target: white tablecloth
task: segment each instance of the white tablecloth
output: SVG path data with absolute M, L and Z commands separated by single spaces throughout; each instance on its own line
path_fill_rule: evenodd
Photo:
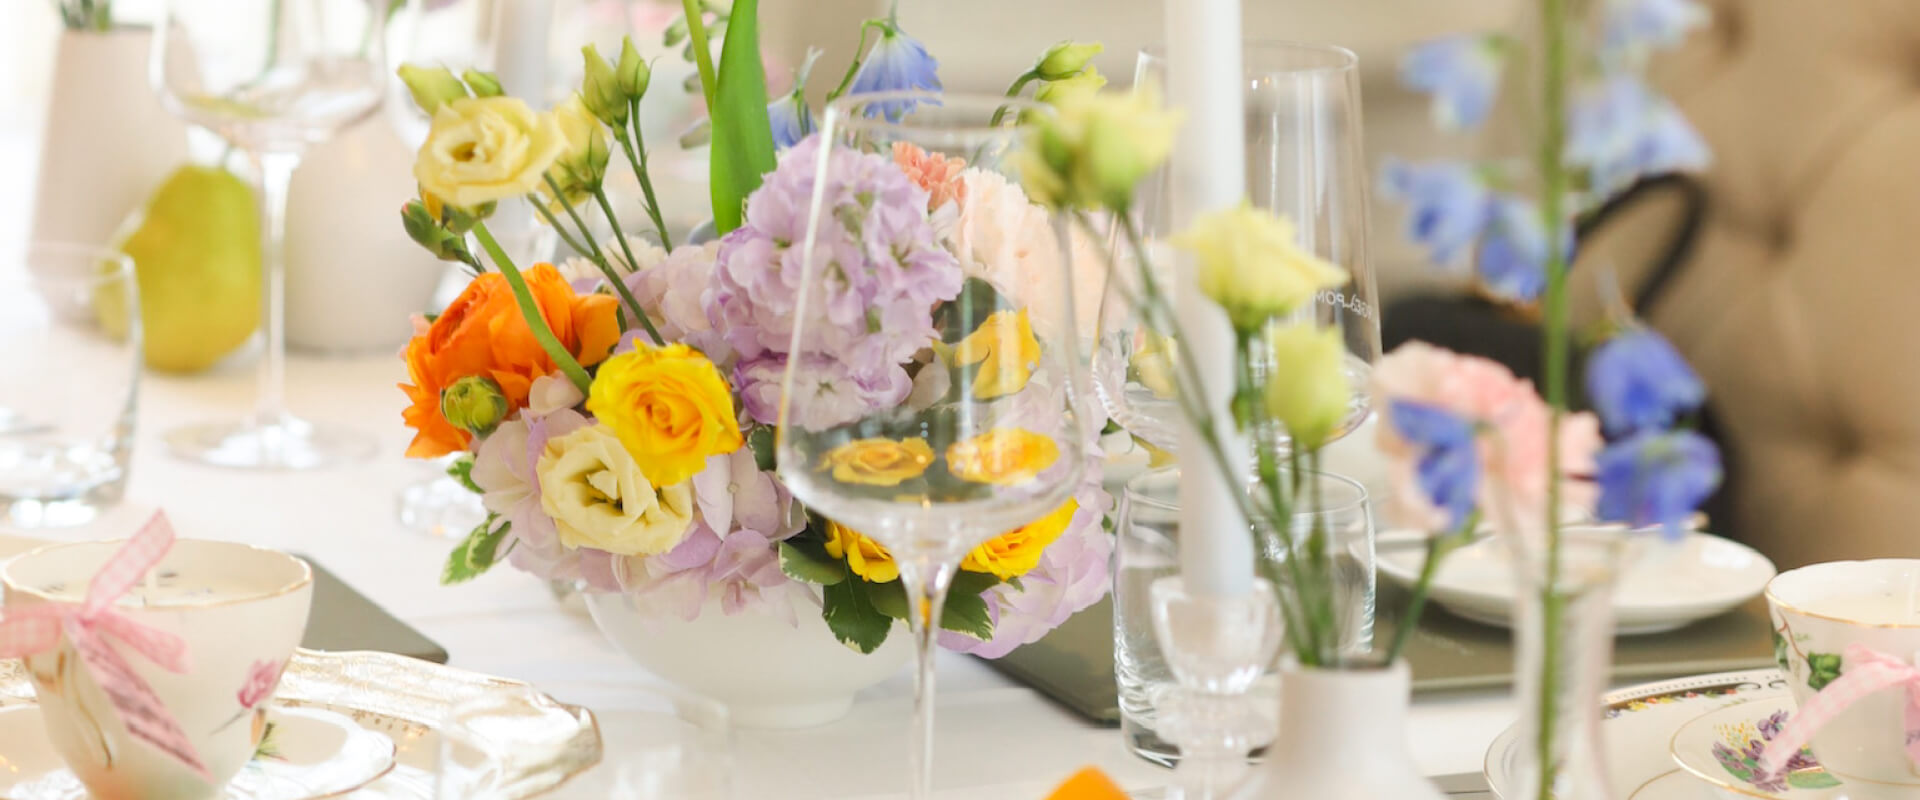
M 149 375 L 141 388 L 138 433 L 128 501 L 92 527 L 63 536 L 126 535 L 157 506 L 164 506 L 182 535 L 243 541 L 307 554 L 354 587 L 446 647 L 455 666 L 531 682 L 559 699 L 593 708 L 613 731 L 647 677 L 604 640 L 585 617 L 564 610 L 538 581 L 505 567 L 466 585 L 443 589 L 436 580 L 450 542 L 407 531 L 395 519 L 398 489 L 434 474 L 430 465 L 401 458 L 410 432 L 400 424 L 402 364 L 396 357 L 343 360 L 295 359 L 289 370 L 289 396 L 296 412 L 315 420 L 351 425 L 379 437 L 383 453 L 368 464 L 308 473 L 256 474 L 201 467 L 172 459 L 159 439 L 161 432 L 182 422 L 239 415 L 249 410 L 254 393 L 252 363 L 245 359 L 214 374 L 189 379 Z M 1170 774 L 1129 754 L 1116 731 L 1090 725 L 969 657 L 941 654 L 937 783 L 942 798 L 1038 799 L 1078 766 L 1098 764 L 1130 790 L 1161 786 Z M 865 694 L 850 716 L 823 728 L 786 732 L 743 731 L 735 735 L 741 798 L 893 798 L 905 784 L 904 759 L 912 678 L 905 671 Z M 1503 693 L 1419 698 L 1407 733 L 1422 770 L 1434 775 L 1478 771 L 1488 742 L 1511 720 L 1512 706 Z M 555 794 L 563 798 L 606 798 L 612 769 L 604 767 Z M 609 741 L 607 763 L 621 759 L 618 741 Z

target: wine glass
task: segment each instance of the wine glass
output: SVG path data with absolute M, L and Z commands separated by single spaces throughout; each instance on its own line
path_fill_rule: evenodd
M 777 443 L 779 476 L 809 508 L 884 545 L 898 566 L 917 654 L 913 737 L 909 761 L 914 799 L 930 797 L 935 643 L 947 591 L 963 557 L 986 540 L 1064 508 L 1087 467 L 1088 418 L 1073 413 L 1084 397 L 1072 298 L 1073 259 L 1063 219 L 1026 200 L 1014 163 L 1025 133 L 1018 120 L 1049 112 L 1047 107 L 994 95 L 882 92 L 841 99 L 829 105 L 820 134 L 791 341 L 786 360 Z M 830 466 L 845 454 L 875 445 L 921 456 L 905 480 L 865 482 Z M 933 221 L 919 209 L 898 207 L 900 196 L 875 197 L 871 174 L 893 169 L 896 160 L 918 165 L 908 170 L 935 184 Z M 915 295 L 887 295 L 905 286 L 939 286 L 939 303 L 919 303 Z M 912 244 L 886 238 L 902 224 L 923 232 Z M 863 301 L 872 280 L 883 286 L 877 301 Z M 946 181 L 958 159 L 969 171 Z
M 291 177 L 306 150 L 374 113 L 381 103 L 387 79 L 384 32 L 391 3 L 362 0 L 164 0 L 154 41 L 149 75 L 166 109 L 186 121 L 209 129 L 246 155 L 256 177 L 263 211 L 263 345 L 256 413 L 243 420 L 197 424 L 168 431 L 165 438 L 177 455 L 217 466 L 254 469 L 309 469 L 366 459 L 376 450 L 373 438 L 362 432 L 311 423 L 289 414 L 285 406 L 284 282 L 286 202 Z
M 1339 327 L 1347 345 L 1346 373 L 1353 390 L 1349 415 L 1328 441 L 1354 431 L 1369 415 L 1368 376 L 1381 351 L 1377 293 L 1368 251 L 1368 176 L 1362 148 L 1358 60 L 1350 51 L 1335 46 L 1269 41 L 1244 42 L 1248 202 L 1294 221 L 1300 246 L 1350 271 L 1351 279 L 1345 287 L 1321 292 L 1310 308 L 1297 313 L 1319 327 Z M 1121 290 L 1132 285 L 1134 268 L 1129 260 L 1116 269 L 1100 309 L 1100 339 L 1092 360 L 1099 396 L 1116 422 L 1146 443 L 1171 452 L 1175 450 L 1180 415 L 1172 394 L 1177 345 L 1138 323 Z M 1168 182 L 1163 171 L 1141 185 L 1138 205 L 1139 221 L 1158 269 L 1170 269 L 1172 262 L 1163 244 L 1171 234 Z M 1165 53 L 1150 49 L 1139 54 L 1135 83 L 1166 85 Z

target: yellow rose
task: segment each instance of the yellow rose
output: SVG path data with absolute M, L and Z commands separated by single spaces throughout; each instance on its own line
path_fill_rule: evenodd
M 543 185 L 543 176 L 566 148 L 566 139 L 554 115 L 534 111 L 518 98 L 503 97 L 457 98 L 442 104 L 434 113 L 431 129 L 417 156 L 413 174 L 423 190 L 459 207 L 470 208 L 528 193 Z
M 1296 445 L 1307 450 L 1319 449 L 1350 412 L 1351 392 L 1345 368 L 1346 347 L 1339 329 L 1295 324 L 1275 327 L 1268 334 L 1268 343 L 1273 359 L 1273 371 L 1265 387 L 1265 400 L 1270 414 L 1284 424 Z
M 701 471 L 710 456 L 734 452 L 743 445 L 730 390 L 711 360 L 683 343 L 657 347 L 641 343 L 634 351 L 612 357 L 602 364 L 590 388 L 586 405 L 589 412 L 615 432 L 649 481 L 657 485 L 679 484 Z
M 831 469 L 834 479 L 840 482 L 874 486 L 894 486 L 922 475 L 933 461 L 933 451 L 922 437 L 897 440 L 885 438 L 867 438 L 852 441 L 837 447 L 827 453 L 822 460 L 821 469 Z
M 899 575 L 898 567 L 887 549 L 875 541 L 836 522 L 829 522 L 828 535 L 825 549 L 831 557 L 844 559 L 853 573 L 866 581 L 874 583 L 885 583 L 897 579 Z
M 1034 335 L 1027 310 L 1023 308 L 1018 311 L 996 311 L 983 320 L 979 327 L 956 345 L 951 354 L 951 361 L 957 365 L 981 365 L 972 382 L 972 393 L 976 399 L 986 400 L 1016 393 L 1026 386 L 1041 357 L 1040 345 Z
M 961 569 L 975 572 L 990 573 L 1004 580 L 1020 576 L 1032 570 L 1038 565 L 1044 551 L 1064 533 L 1078 510 L 1077 501 L 1070 499 L 1060 507 L 1039 519 L 1005 533 L 980 545 L 970 552 L 962 564 Z
M 569 549 L 589 547 L 624 556 L 663 554 L 680 543 L 690 528 L 694 506 L 690 484 L 685 482 L 658 488 L 648 481 L 616 436 L 602 425 L 585 427 L 548 441 L 536 466 L 543 511 L 554 520 L 560 542 Z
M 1015 485 L 1029 481 L 1054 464 L 1059 457 L 1059 448 L 1051 438 L 1023 429 L 1003 427 L 951 445 L 946 452 L 949 472 L 965 481 L 998 485 Z
M 1321 290 L 1340 287 L 1349 281 L 1348 272 L 1298 245 L 1294 225 L 1288 220 L 1253 208 L 1244 202 L 1235 208 L 1198 215 L 1189 229 L 1173 238 L 1174 244 L 1195 254 L 1198 263 L 1200 289 L 1225 309 L 1235 328 L 1250 332 L 1274 317 L 1286 315 L 1308 302 Z

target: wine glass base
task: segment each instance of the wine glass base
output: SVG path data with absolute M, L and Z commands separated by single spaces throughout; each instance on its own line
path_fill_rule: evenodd
M 287 415 L 271 421 L 249 420 L 191 425 L 169 430 L 164 437 L 171 451 L 179 458 L 217 467 L 257 470 L 308 470 L 365 462 L 375 454 L 378 445 L 370 435 L 350 429 L 315 424 Z
M 479 496 L 450 478 L 438 477 L 405 487 L 399 492 L 398 517 L 403 526 L 418 533 L 435 538 L 453 538 L 464 537 L 486 519 L 487 512 Z

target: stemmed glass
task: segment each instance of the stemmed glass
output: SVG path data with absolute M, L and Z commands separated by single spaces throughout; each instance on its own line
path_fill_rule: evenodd
M 1089 433 L 1073 408 L 1089 400 L 1077 384 L 1081 371 L 1072 303 L 1072 264 L 1064 220 L 1025 200 L 1014 163 L 1025 132 L 1018 121 L 1048 108 L 995 95 L 883 92 L 840 99 L 827 110 L 809 214 L 794 335 L 787 359 L 777 442 L 779 474 L 797 500 L 886 547 L 899 567 L 918 659 L 910 765 L 913 798 L 930 797 L 935 644 L 947 591 L 963 557 L 978 544 L 1060 509 L 1083 478 Z M 956 159 L 981 172 L 965 184 L 965 204 L 942 245 L 959 256 L 939 266 L 967 277 L 956 299 L 935 304 L 934 337 L 913 357 L 874 364 L 857 355 L 862 346 L 838 347 L 830 343 L 846 333 L 847 302 L 870 277 L 892 268 L 885 245 L 861 241 L 876 235 L 868 221 L 918 209 L 869 210 L 877 199 L 855 183 L 882 158 L 929 164 Z M 844 480 L 828 464 L 835 454 L 876 440 L 922 455 L 923 473 L 894 485 L 879 486 Z M 917 385 L 934 387 L 901 400 L 848 403 L 848 384 L 908 377 Z M 878 332 L 903 323 L 856 303 L 850 308 L 869 322 L 855 329 Z M 934 269 L 912 262 L 907 270 Z
M 390 3 L 361 0 L 165 0 L 154 41 L 149 75 L 166 108 L 186 121 L 207 128 L 247 155 L 258 182 L 264 221 L 263 353 L 255 415 L 243 420 L 201 424 L 169 430 L 165 438 L 177 455 L 217 466 L 258 469 L 308 469 L 366 459 L 376 450 L 374 440 L 365 433 L 310 423 L 288 413 L 285 407 L 284 256 L 287 194 L 291 178 L 306 150 L 375 112 L 382 100 L 387 78 L 384 33 Z
M 1352 273 L 1347 286 L 1321 293 L 1305 313 L 1317 327 L 1339 327 L 1347 343 L 1349 383 L 1354 389 L 1350 414 L 1333 436 L 1337 439 L 1361 425 L 1370 411 L 1366 379 L 1381 350 L 1376 287 L 1367 248 L 1368 182 L 1361 141 L 1362 125 L 1357 57 L 1337 46 L 1250 40 L 1243 45 L 1247 131 L 1247 199 L 1254 207 L 1274 212 L 1294 222 L 1301 246 Z M 1093 369 L 1100 398 L 1115 421 L 1150 445 L 1174 452 L 1180 416 L 1172 395 L 1175 345 L 1139 324 L 1120 291 L 1109 290 L 1103 297 Z M 1152 247 L 1172 235 L 1165 172 L 1142 185 L 1137 202 L 1140 228 Z M 1149 49 L 1138 56 L 1136 83 L 1166 84 L 1164 54 Z M 1137 270 L 1125 263 L 1111 278 L 1125 288 Z M 1174 262 L 1158 252 L 1152 262 L 1162 270 Z

